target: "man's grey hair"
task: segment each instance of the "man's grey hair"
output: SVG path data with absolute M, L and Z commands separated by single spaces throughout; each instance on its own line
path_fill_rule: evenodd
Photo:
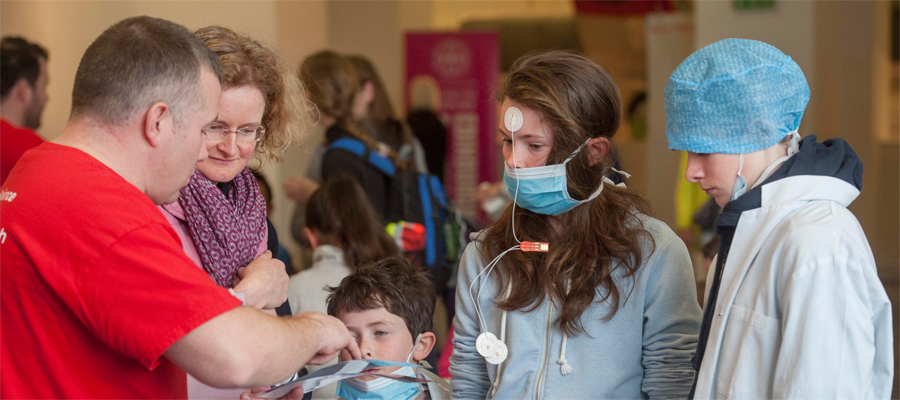
M 223 82 L 223 70 L 217 56 L 194 34 L 181 25 L 163 19 L 142 16 L 125 19 L 113 25 L 105 31 L 88 47 L 81 60 L 76 74 L 72 95 L 72 106 L 70 118 L 91 117 L 108 124 L 121 127 L 143 113 L 154 103 L 163 102 L 168 105 L 176 126 L 184 126 L 192 115 L 205 106 L 206 101 L 200 78 L 202 68 L 208 68 Z

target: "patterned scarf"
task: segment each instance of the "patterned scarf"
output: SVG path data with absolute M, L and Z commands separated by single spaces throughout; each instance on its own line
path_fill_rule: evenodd
M 265 202 L 255 179 L 249 169 L 246 168 L 230 182 L 231 187 L 226 196 L 215 184 L 196 170 L 192 176 L 188 185 L 181 189 L 178 201 L 182 208 L 194 243 L 201 258 L 203 267 L 219 286 L 230 288 L 238 269 L 247 265 L 255 258 L 258 247 L 267 230 Z

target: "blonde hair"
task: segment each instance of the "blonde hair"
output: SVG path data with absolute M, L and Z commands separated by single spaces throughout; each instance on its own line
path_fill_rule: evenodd
M 254 156 L 261 161 L 273 160 L 280 161 L 285 150 L 295 141 L 299 141 L 312 125 L 312 106 L 306 97 L 306 90 L 301 82 L 284 68 L 284 63 L 274 51 L 246 36 L 242 36 L 227 28 L 219 26 L 209 26 L 198 30 L 194 33 L 218 56 L 224 70 L 224 78 L 223 89 L 245 86 L 254 86 L 261 91 L 266 102 L 262 122 L 267 131 L 256 147 Z

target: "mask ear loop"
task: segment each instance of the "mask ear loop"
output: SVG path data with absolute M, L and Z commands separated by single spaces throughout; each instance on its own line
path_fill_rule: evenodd
M 411 363 L 411 360 L 423 335 L 422 333 L 419 333 L 416 338 L 412 349 L 408 355 L 406 361 L 407 363 Z M 420 391 L 424 390 L 422 383 L 418 383 L 418 387 Z M 414 369 L 413 374 L 417 377 L 419 376 L 418 375 Z
M 496 396 L 496 393 L 499 387 L 500 381 L 502 376 L 501 372 L 504 365 L 505 361 L 498 364 L 495 379 L 492 385 L 492 389 L 491 396 Z M 503 310 L 501 318 L 501 334 L 500 341 L 504 343 L 506 339 L 506 330 L 507 310 Z M 505 294 L 504 300 L 508 299 L 511 293 L 512 284 L 510 280 L 507 286 Z
M 414 342 L 414 345 L 406 360 L 407 363 L 410 363 L 413 355 L 414 354 L 422 336 L 422 332 L 418 334 Z
M 793 130 L 795 131 L 790 132 L 791 137 L 787 153 L 788 156 L 791 156 L 795 154 L 799 151 L 799 142 L 801 139 L 798 130 Z

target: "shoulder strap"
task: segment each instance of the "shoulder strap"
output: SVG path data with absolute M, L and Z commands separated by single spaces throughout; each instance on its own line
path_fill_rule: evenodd
M 337 140 L 328 145 L 328 149 L 339 149 L 348 151 L 364 159 L 377 169 L 389 176 L 393 176 L 396 172 L 396 168 L 389 158 L 382 156 L 371 149 L 367 148 L 363 142 L 357 139 L 344 137 Z
M 436 262 L 436 238 L 435 233 L 436 225 L 434 220 L 431 200 L 429 188 L 427 182 L 427 176 L 418 173 L 418 187 L 426 231 L 426 265 L 434 265 Z
M 447 208 L 448 204 L 445 192 L 441 182 L 436 175 L 430 175 L 428 180 L 431 191 L 434 196 L 442 207 Z

